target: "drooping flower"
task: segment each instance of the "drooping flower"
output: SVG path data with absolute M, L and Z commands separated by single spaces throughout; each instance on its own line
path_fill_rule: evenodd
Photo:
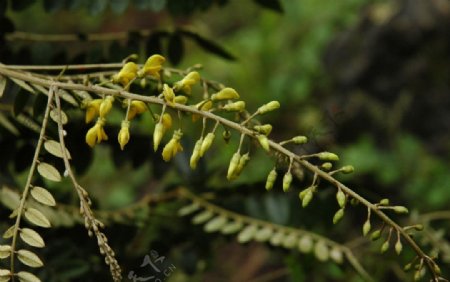
M 85 138 L 86 142 L 90 147 L 94 147 L 97 144 L 104 140 L 108 140 L 108 137 L 105 132 L 103 127 L 106 121 L 105 119 L 100 117 L 99 119 L 98 117 L 96 124 L 91 128 L 88 131 Z
M 138 67 L 136 63 L 132 62 L 127 62 L 117 74 L 113 76 L 113 82 L 122 84 L 124 87 L 128 85 L 132 80 L 136 78 L 138 71 Z
M 146 75 L 152 76 L 158 79 L 160 78 L 160 73 L 159 73 L 162 67 L 162 65 L 165 61 L 164 57 L 158 54 L 156 54 L 149 57 L 143 67 L 138 71 L 138 75 L 139 77 L 143 77 Z
M 174 84 L 174 89 L 175 91 L 179 91 L 181 90 L 187 94 L 191 94 L 192 86 L 197 83 L 200 79 L 200 76 L 198 72 L 194 71 L 190 72 L 182 79 Z
M 171 160 L 178 152 L 183 151 L 183 148 L 180 143 L 180 140 L 182 136 L 182 131 L 178 130 L 174 132 L 174 133 L 171 140 L 167 143 L 163 149 L 162 156 L 163 156 L 163 160 L 167 162 Z
M 95 100 L 91 100 L 84 103 L 86 110 L 85 121 L 86 123 L 90 123 L 93 119 L 97 117 L 99 113 L 100 104 L 102 103 L 103 99 L 93 99 Z
M 128 120 L 132 120 L 137 114 L 141 114 L 145 112 L 147 109 L 146 105 L 144 102 L 135 100 L 130 102 L 130 107 L 127 118 Z
M 112 96 L 107 96 L 106 98 L 101 101 L 99 108 L 99 115 L 101 118 L 105 118 L 107 114 L 111 111 L 113 105 L 114 99 L 114 97 Z
M 130 124 L 129 121 L 125 120 L 121 122 L 121 128 L 118 135 L 118 142 L 121 148 L 121 150 L 123 150 L 125 145 L 129 142 L 130 138 L 129 127 Z

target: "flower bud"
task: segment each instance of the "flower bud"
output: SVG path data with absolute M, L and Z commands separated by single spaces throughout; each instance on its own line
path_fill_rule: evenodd
M 267 177 L 265 188 L 268 191 L 272 189 L 275 181 L 276 181 L 277 175 L 276 169 L 275 168 L 271 170 Z
M 174 102 L 179 104 L 183 104 L 183 105 L 187 103 L 187 99 L 188 100 L 186 96 L 180 95 L 176 96 L 175 95 Z
M 258 125 L 254 126 L 254 129 L 259 133 L 263 134 L 267 136 L 271 133 L 272 129 L 272 125 L 268 124 L 263 124 L 265 125 Z
M 339 170 L 343 173 L 346 174 L 352 173 L 354 171 L 354 167 L 351 165 L 347 165 L 343 167 Z
M 154 133 L 153 136 L 153 147 L 155 152 L 156 152 L 164 134 L 164 127 L 162 123 L 157 123 L 155 127 Z
M 131 101 L 127 119 L 130 120 L 132 120 L 137 114 L 141 114 L 145 112 L 147 109 L 146 105 L 144 102 L 136 100 L 132 101 Z
M 112 96 L 108 96 L 104 99 L 103 99 L 100 105 L 99 110 L 99 116 L 102 118 L 106 117 L 106 116 L 110 111 L 112 108 L 113 103 L 114 101 L 114 97 Z
M 338 192 L 336 194 L 336 198 L 338 203 L 341 208 L 344 208 L 346 204 L 346 200 L 347 200 L 345 193 L 340 189 L 338 189 Z
M 371 234 L 371 238 L 369 238 L 373 241 L 374 241 L 378 240 L 381 236 L 381 230 L 376 230 Z
M 232 111 L 241 112 L 245 110 L 245 102 L 243 101 L 238 101 L 236 102 L 227 104 L 222 107 L 223 110 L 228 111 Z
M 99 113 L 99 109 L 103 99 L 95 99 L 85 103 L 86 111 L 85 122 L 88 123 L 90 123 Z
M 322 153 L 318 153 L 317 155 L 320 160 L 327 161 L 338 161 L 339 159 L 339 158 L 336 154 L 329 152 L 320 152 Z
M 280 103 L 277 101 L 272 101 L 258 108 L 257 112 L 260 114 L 264 114 L 270 111 L 272 111 L 278 109 L 280 107 Z
M 328 171 L 329 170 L 332 168 L 332 163 L 328 162 L 326 162 L 321 165 L 321 166 L 323 169 Z
M 370 231 L 371 230 L 371 226 L 370 219 L 367 219 L 365 223 L 363 225 L 363 229 L 362 227 L 363 232 L 363 236 L 367 236 L 367 235 Z
M 302 207 L 305 208 L 311 201 L 313 197 L 313 191 L 311 189 L 307 189 L 307 190 L 303 197 L 302 202 Z
M 167 162 L 171 160 L 178 152 L 183 151 L 183 149 L 179 141 L 181 141 L 180 140 L 182 136 L 182 131 L 178 130 L 174 132 L 174 133 L 171 140 L 167 143 L 163 149 L 162 156 L 163 156 L 163 160 Z
M 239 162 L 241 156 L 239 152 L 235 152 L 230 161 L 229 168 L 228 166 L 227 178 L 228 180 L 232 180 L 234 174 Z
M 397 254 L 397 255 L 401 255 L 399 254 L 403 251 L 402 250 L 403 247 L 400 239 L 398 239 L 394 247 Z
M 382 245 L 380 251 L 382 252 L 380 253 L 385 253 L 389 248 L 390 247 L 389 242 L 390 241 L 385 241 Z
M 232 176 L 233 179 L 237 178 L 240 174 L 249 160 L 250 160 L 249 153 L 245 153 L 247 154 L 242 155 L 239 160 L 238 164 L 235 170 L 233 175 Z
M 293 138 L 292 139 L 295 144 L 304 144 L 308 142 L 308 138 L 305 136 L 297 136 Z
M 389 199 L 385 198 L 381 200 L 380 200 L 379 204 L 383 206 L 385 206 L 389 205 L 390 202 Z
M 187 94 L 191 94 L 191 89 L 193 85 L 197 83 L 200 79 L 200 76 L 198 72 L 194 71 L 190 72 L 182 79 L 174 84 L 174 89 L 175 91 L 179 91 L 181 90 Z
M 114 83 L 119 83 L 123 85 L 121 86 L 127 86 L 132 80 L 136 78 L 138 70 L 138 66 L 133 62 L 127 62 L 122 68 L 119 72 L 118 74 L 114 75 L 112 79 Z
M 407 214 L 409 212 L 407 208 L 403 206 L 394 206 L 393 209 L 396 213 L 403 214 Z
M 175 96 L 173 89 L 168 86 L 169 85 L 165 84 L 163 86 L 163 95 L 165 99 L 168 104 L 172 105 L 174 104 L 174 100 Z
M 287 172 L 286 172 L 283 178 L 283 191 L 286 192 L 289 190 L 292 180 L 292 175 L 290 171 L 289 171 Z
M 165 113 L 162 115 L 161 122 L 163 126 L 163 133 L 167 132 L 172 126 L 173 123 L 171 115 L 169 113 Z
M 235 99 L 239 99 L 240 97 L 238 93 L 232 88 L 225 88 L 216 93 L 211 96 L 211 100 L 214 101 L 226 100 Z
M 122 121 L 121 126 L 121 128 L 118 135 L 118 143 L 120 144 L 121 150 L 123 150 L 125 145 L 129 142 L 130 137 L 129 128 L 129 121 Z
M 203 138 L 200 138 L 195 144 L 192 155 L 191 154 L 190 162 L 190 166 L 193 170 L 194 169 L 197 167 L 198 160 L 200 159 L 200 149 L 202 144 Z
M 213 103 L 209 100 L 207 101 L 202 101 L 195 106 L 198 110 L 205 111 L 205 112 L 210 110 L 212 107 Z M 193 122 L 197 121 L 200 117 L 198 114 L 192 114 L 192 118 Z
M 207 134 L 203 141 L 201 145 L 201 148 L 199 153 L 200 157 L 203 157 L 204 153 L 209 149 L 212 144 L 213 141 L 215 137 L 215 134 L 211 132 Z
M 263 135 L 257 135 L 258 140 L 263 149 L 267 151 L 270 151 L 270 147 L 269 142 L 267 136 Z
M 156 77 L 157 79 L 161 78 L 159 73 L 162 67 L 162 65 L 165 61 L 164 57 L 158 54 L 156 54 L 149 57 L 143 67 L 138 72 L 139 77 L 144 77 L 142 76 L 148 75 Z
M 335 214 L 333 218 L 333 224 L 335 224 L 339 222 L 342 218 L 344 215 L 344 208 L 342 208 L 338 210 Z

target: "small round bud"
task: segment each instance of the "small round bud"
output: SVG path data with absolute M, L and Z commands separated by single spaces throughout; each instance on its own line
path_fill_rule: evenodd
M 229 140 L 230 142 L 231 136 L 231 132 L 228 130 L 224 130 L 222 134 L 222 136 L 226 144 L 227 143 L 228 145 Z
M 407 214 L 409 212 L 407 208 L 403 206 L 394 206 L 393 209 L 396 213 L 403 214 Z
M 318 153 L 317 155 L 320 160 L 327 161 L 338 161 L 339 159 L 339 158 L 336 154 L 329 152 L 320 152 L 322 153 Z
M 175 103 L 182 104 L 186 104 L 188 99 L 187 98 L 186 96 L 180 95 L 179 96 L 175 96 L 174 101 Z
M 276 168 L 272 169 L 268 175 L 265 186 L 266 190 L 271 190 L 273 188 L 274 182 L 275 182 L 277 177 L 277 173 L 275 169 Z
M 411 270 L 412 266 L 412 263 L 409 263 L 407 264 L 403 267 L 403 269 L 406 273 L 407 272 L 410 270 Z
M 305 136 L 297 136 L 293 138 L 292 137 L 292 141 L 296 144 L 304 144 L 308 142 L 308 138 Z
M 371 240 L 374 241 L 378 240 L 381 236 L 381 230 L 375 230 L 371 235 Z
M 323 169 L 328 171 L 329 170 L 332 168 L 332 163 L 328 162 L 326 162 L 321 165 L 321 166 Z
M 398 239 L 394 247 L 397 254 L 397 255 L 401 255 L 399 254 L 403 251 L 402 250 L 403 247 L 401 242 L 400 239 Z
M 278 109 L 280 107 L 280 103 L 277 101 L 272 101 L 258 108 L 257 112 L 260 114 L 264 114 L 270 111 L 272 111 Z
M 311 189 L 308 189 L 306 193 L 304 195 L 302 201 L 302 207 L 305 208 L 311 201 L 313 197 L 313 193 Z
M 390 241 L 385 241 L 382 245 L 380 251 L 381 253 L 385 253 L 389 248 L 390 247 L 389 242 Z
M 390 202 L 389 199 L 385 198 L 383 199 L 379 202 L 380 205 L 385 206 L 389 205 Z
M 283 178 L 283 191 L 286 192 L 289 190 L 292 180 L 292 175 L 290 171 L 286 172 Z
M 347 165 L 343 167 L 340 170 L 342 173 L 347 174 L 354 172 L 354 167 L 351 165 Z
M 346 198 L 347 200 L 345 193 L 340 189 L 338 189 L 338 192 L 336 194 L 336 198 L 338 203 L 341 208 L 345 207 L 346 203 Z

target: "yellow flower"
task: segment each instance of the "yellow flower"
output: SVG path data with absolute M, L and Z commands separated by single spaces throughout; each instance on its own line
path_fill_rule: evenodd
M 131 101 L 130 108 L 127 118 L 128 120 L 132 120 L 137 114 L 141 114 L 145 112 L 147 109 L 146 105 L 144 102 L 135 100 L 133 101 Z
M 240 97 L 238 93 L 237 93 L 235 89 L 227 87 L 212 95 L 211 98 L 214 101 L 226 100 L 235 99 L 239 99 Z
M 159 73 L 162 67 L 162 65 L 165 61 L 164 57 L 158 54 L 156 54 L 149 57 L 143 67 L 138 72 L 138 76 L 141 77 L 148 75 L 156 77 L 158 80 L 160 77 L 160 73 Z
M 123 120 L 121 124 L 121 128 L 118 135 L 118 141 L 122 150 L 123 150 L 125 145 L 129 142 L 130 138 L 129 127 L 129 121 Z
M 162 139 L 164 135 L 172 126 L 172 119 L 169 113 L 164 113 L 161 118 L 160 122 L 156 124 L 153 136 L 153 140 L 154 150 L 156 152 Z
M 106 116 L 110 111 L 112 109 L 113 101 L 114 103 L 114 98 L 113 96 L 109 96 L 102 100 L 102 101 L 99 107 L 99 116 L 102 118 L 106 117 Z
M 86 123 L 90 123 L 99 113 L 100 104 L 102 103 L 103 99 L 93 99 L 95 100 L 91 100 L 85 103 L 86 111 L 85 121 Z
M 180 140 L 182 136 L 182 131 L 178 130 L 174 132 L 174 133 L 171 140 L 167 143 L 163 149 L 162 156 L 163 156 L 163 160 L 167 162 L 171 160 L 178 152 L 183 151 L 183 149 L 180 143 Z
M 163 94 L 164 98 L 169 105 L 174 105 L 174 101 L 175 95 L 173 89 L 171 88 L 166 84 L 164 84 L 163 87 Z
M 213 104 L 212 101 L 208 100 L 208 101 L 203 100 L 205 101 L 202 101 L 195 106 L 198 110 L 204 111 L 208 111 L 212 108 Z M 193 115 L 192 113 L 192 120 L 193 122 L 197 121 L 200 117 L 200 115 L 194 113 Z
M 191 89 L 193 85 L 197 83 L 200 79 L 200 76 L 198 72 L 194 71 L 190 72 L 182 79 L 174 84 L 174 89 L 175 91 L 179 91 L 181 90 L 185 92 L 187 94 L 191 94 Z
M 104 140 L 108 140 L 108 137 L 105 132 L 103 128 L 104 125 L 106 120 L 103 118 L 98 118 L 96 124 L 91 128 L 88 131 L 85 138 L 86 142 L 90 147 L 94 147 L 96 143 L 97 144 Z
M 138 66 L 133 62 L 127 62 L 122 68 L 119 72 L 119 73 L 113 76 L 113 82 L 122 84 L 122 86 L 127 86 L 132 80 L 136 78 L 138 71 Z
M 172 127 L 172 123 L 173 123 L 171 115 L 168 113 L 164 113 L 161 119 L 161 122 L 163 126 L 164 132 L 166 132 Z

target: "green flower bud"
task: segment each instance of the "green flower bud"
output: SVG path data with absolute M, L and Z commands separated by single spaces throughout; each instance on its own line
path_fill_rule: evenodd
M 399 256 L 402 251 L 402 244 L 400 239 L 398 239 L 394 247 L 397 254 L 398 254 Z
M 425 227 L 421 224 L 416 224 L 415 226 L 414 224 L 414 229 L 418 231 L 422 231 L 424 228 Z
M 268 139 L 265 135 L 257 135 L 258 140 L 263 149 L 267 151 L 270 151 L 270 147 Z
M 222 107 L 222 109 L 226 111 L 230 111 L 241 112 L 245 110 L 245 102 L 243 101 L 238 101 L 236 102 L 227 104 Z
M 441 271 L 440 267 L 436 264 L 433 264 L 433 268 L 435 273 L 439 275 L 441 275 Z
M 272 129 L 272 125 L 268 124 L 264 124 L 266 125 L 258 125 L 254 126 L 254 129 L 259 133 L 263 134 L 267 136 L 271 133 Z
M 352 165 L 348 165 L 343 167 L 339 170 L 343 173 L 346 174 L 352 173 L 354 171 L 354 167 Z
M 306 189 L 308 190 L 304 195 L 302 199 L 302 207 L 305 208 L 311 201 L 313 197 L 313 193 L 311 189 Z
M 277 101 L 272 101 L 258 108 L 257 112 L 260 114 L 264 114 L 270 111 L 272 111 L 278 109 L 280 107 L 280 103 Z
M 202 143 L 199 153 L 200 157 L 203 157 L 204 153 L 209 149 L 212 144 L 213 141 L 215 137 L 215 134 L 211 132 L 207 134 Z
M 338 161 L 339 159 L 339 158 L 336 154 L 329 152 L 320 152 L 322 153 L 318 153 L 317 155 L 320 160 L 327 161 Z
M 292 180 L 292 175 L 290 171 L 289 171 L 284 175 L 283 180 L 283 191 L 286 192 L 289 190 Z
M 381 236 L 381 230 L 375 230 L 371 235 L 371 240 L 374 241 L 378 240 Z
M 179 96 L 175 96 L 174 100 L 172 100 L 176 103 L 181 104 L 186 104 L 188 99 L 187 98 L 186 96 L 180 95 Z
M 154 151 L 156 152 L 161 141 L 164 133 L 164 127 L 162 123 L 157 123 L 155 127 L 154 133 L 153 135 L 153 139 Z
M 224 130 L 222 134 L 222 136 L 226 144 L 228 144 L 231 138 L 231 132 L 228 130 Z
M 237 167 L 241 156 L 239 152 L 236 152 L 232 157 L 230 161 L 229 168 L 228 166 L 227 178 L 228 180 L 232 180 L 233 178 L 233 176 Z
M 381 253 L 385 253 L 389 248 L 390 247 L 389 242 L 390 241 L 385 241 L 382 245 L 380 251 Z
M 335 224 L 339 222 L 342 218 L 344 215 L 344 208 L 342 208 L 338 210 L 335 214 L 333 218 L 333 224 Z
M 242 155 L 239 160 L 238 164 L 234 173 L 232 177 L 233 177 L 233 179 L 237 178 L 240 174 L 247 163 L 250 160 L 249 153 L 245 153 L 247 154 Z
M 197 165 L 198 161 L 200 158 L 200 151 L 203 140 L 203 138 L 200 138 L 195 144 L 192 155 L 191 154 L 190 163 L 190 167 L 193 169 L 195 169 Z
M 383 199 L 379 202 L 380 205 L 385 206 L 389 205 L 390 202 L 389 199 L 385 198 Z
M 363 226 L 363 235 L 366 236 L 367 236 L 367 235 L 370 231 L 371 230 L 371 226 L 370 219 L 367 219 Z
M 338 189 L 338 191 L 336 195 L 336 198 L 338 203 L 341 208 L 344 208 L 346 204 L 346 196 L 344 192 L 340 189 Z
M 268 191 L 272 189 L 275 181 L 276 181 L 277 175 L 277 173 L 275 169 L 276 168 L 272 169 L 268 175 L 266 182 L 266 183 L 265 187 Z
M 360 203 L 359 202 L 357 199 L 353 198 L 351 198 L 350 203 L 352 206 L 356 206 Z
M 412 263 L 409 263 L 405 265 L 403 269 L 405 272 L 409 272 L 407 271 L 411 270 L 412 266 Z
M 293 138 L 292 139 L 295 144 L 304 144 L 308 142 L 308 138 L 305 136 L 297 136 Z
M 240 97 L 238 93 L 232 88 L 225 88 L 216 93 L 211 96 L 211 100 L 214 101 L 226 100 L 235 99 L 239 99 Z
M 323 169 L 328 171 L 329 170 L 332 168 L 332 163 L 328 162 L 326 162 L 321 165 L 321 166 Z
M 407 208 L 403 206 L 394 206 L 393 209 L 396 213 L 403 214 L 407 214 L 409 212 Z

